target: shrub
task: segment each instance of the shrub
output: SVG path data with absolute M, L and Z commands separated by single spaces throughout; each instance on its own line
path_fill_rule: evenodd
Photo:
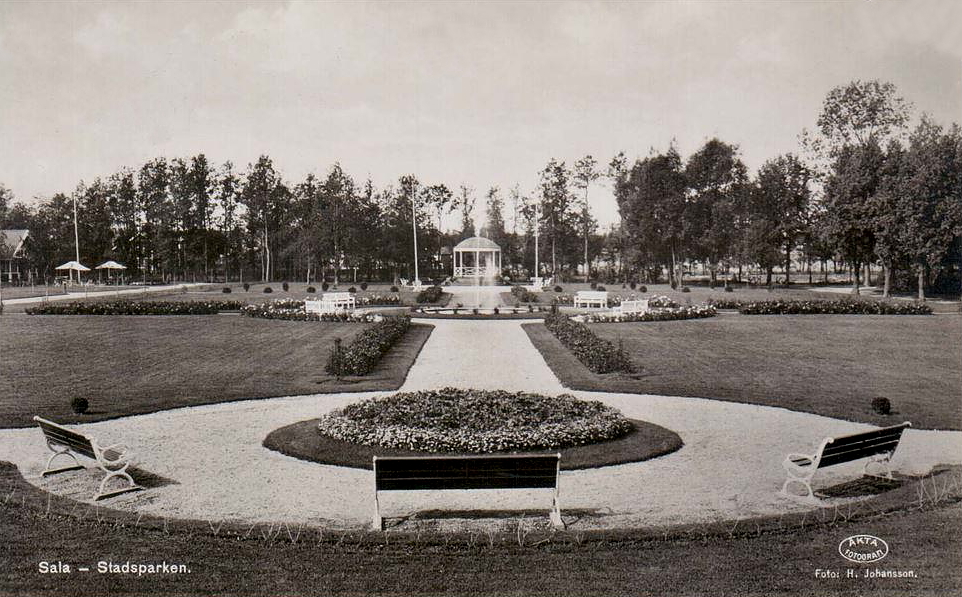
M 597 283 L 596 281 L 592 281 L 590 284 L 590 288 L 593 290 L 597 289 L 598 284 Z
M 637 287 L 637 282 L 632 280 L 629 284 L 629 287 L 632 289 L 630 290 L 635 290 Z
M 215 314 L 221 311 L 235 311 L 241 309 L 243 303 L 239 301 L 136 301 L 120 300 L 105 302 L 74 302 L 42 305 L 37 307 L 27 309 L 26 313 L 30 315 L 202 315 Z
M 716 283 L 715 280 L 710 280 L 708 285 L 710 289 L 714 289 L 716 287 Z
M 597 285 L 596 288 L 597 291 L 606 291 L 606 287 L 602 285 Z
M 500 311 L 498 307 L 494 307 L 493 312 L 496 315 L 500 313 Z
M 396 293 L 399 292 L 398 286 L 392 285 L 390 289 L 390 292 Z
M 532 303 L 540 301 L 537 294 L 529 290 L 523 286 L 513 286 L 511 290 L 512 295 L 520 302 Z
M 639 292 L 642 293 L 647 293 L 648 291 L 647 287 L 645 285 L 641 285 L 638 289 Z
M 250 284 L 246 282 L 242 284 L 245 291 L 249 291 L 250 287 Z
M 399 340 L 406 334 L 411 325 L 409 316 L 401 316 L 384 318 L 359 334 L 351 344 L 339 352 L 332 351 L 325 369 L 329 374 L 362 376 L 372 371 L 385 353 Z
M 876 397 L 872 399 L 871 406 L 872 410 L 881 415 L 887 415 L 891 414 L 891 403 L 887 398 L 883 397 Z
M 351 294 L 356 294 L 357 292 L 357 291 L 356 287 L 352 286 L 347 291 Z
M 313 286 L 309 286 L 306 288 L 306 292 L 312 294 L 316 293 L 316 288 Z
M 323 292 L 326 292 L 330 287 L 329 283 L 327 281 L 323 281 L 321 285 L 321 288 Z
M 596 443 L 620 437 L 630 432 L 634 427 L 619 411 L 598 401 L 582 401 L 567 395 L 551 397 L 531 393 L 444 388 L 443 389 L 401 393 L 351 404 L 321 417 L 318 429 L 321 433 L 344 441 L 387 448 L 433 452 L 483 453 L 553 449 Z
M 289 290 L 289 283 L 285 281 L 285 282 L 282 283 L 282 287 L 283 291 L 288 292 Z
M 86 413 L 89 407 L 89 404 L 87 399 L 83 397 L 76 397 L 71 400 L 71 407 L 74 413 L 78 414 L 82 414 Z
M 419 292 L 416 298 L 416 303 L 435 303 L 439 301 L 443 293 L 442 287 L 437 286 L 432 286 Z
M 554 290 L 555 293 L 559 293 L 563 292 L 563 288 L 559 285 L 556 285 L 553 290 Z
M 552 313 L 545 318 L 545 326 L 590 370 L 596 373 L 623 372 L 633 372 L 633 366 L 627 354 L 619 347 L 606 340 L 599 338 L 586 325 L 573 321 L 569 317 L 556 313 Z
M 723 291 L 729 293 L 734 291 L 734 289 L 731 285 L 727 284 L 726 284 Z
M 367 290 L 368 286 L 368 284 L 367 282 L 363 282 L 359 284 L 362 291 L 363 291 Z
M 690 288 L 686 286 L 684 286 L 681 288 L 681 292 L 684 293 L 688 293 L 690 292 Z
M 840 300 L 777 300 L 752 302 L 741 305 L 740 312 L 747 315 L 796 314 L 865 314 L 888 315 L 928 315 L 932 313 L 931 308 L 927 305 L 919 303 L 901 303 L 865 300 L 838 299 Z
M 263 289 L 263 293 L 272 293 L 273 291 L 271 287 L 268 286 Z
M 222 293 L 227 294 L 232 292 L 232 289 L 229 287 L 223 287 L 222 289 Z

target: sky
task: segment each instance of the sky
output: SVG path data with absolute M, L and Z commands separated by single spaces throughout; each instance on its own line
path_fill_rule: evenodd
M 159 156 L 182 157 L 203 153 L 216 164 L 229 160 L 243 170 L 261 154 L 269 154 L 287 181 L 298 182 L 311 172 L 323 176 L 335 161 L 358 181 L 370 177 L 379 188 L 413 172 L 425 184 L 474 187 L 480 205 L 489 186 L 531 192 L 550 157 L 570 163 L 590 153 L 603 167 L 620 150 L 632 160 L 675 145 L 685 158 L 714 136 L 736 146 L 751 171 L 778 154 L 798 151 L 798 133 L 813 127 L 828 90 L 856 79 L 892 81 L 918 114 L 927 112 L 943 125 L 962 121 L 962 2 L 865 0 L 809 2 L 276 2 L 0 3 L 0 182 L 28 203 Z M 600 181 L 588 190 L 594 215 L 604 226 L 619 219 L 608 183 Z

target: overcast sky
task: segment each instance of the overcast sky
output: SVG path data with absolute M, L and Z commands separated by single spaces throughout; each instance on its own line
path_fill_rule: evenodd
M 175 157 L 204 153 L 217 164 L 229 159 L 241 168 L 267 153 L 290 182 L 313 172 L 323 175 L 335 160 L 357 179 L 372 178 L 379 187 L 413 172 L 425 183 L 468 184 L 481 196 L 489 186 L 534 188 L 539 171 L 552 156 L 570 163 L 589 153 L 605 165 L 618 150 L 633 158 L 666 149 L 673 139 L 685 158 L 713 135 L 738 146 L 751 171 L 776 154 L 797 150 L 797 133 L 813 125 L 827 91 L 857 78 L 893 81 L 905 98 L 943 124 L 962 121 L 962 1 L 746 2 L 596 3 L 592 2 L 166 3 L 0 3 L 0 181 L 22 199 L 53 194 L 158 156 Z M 605 224 L 618 218 L 610 190 L 601 184 L 592 188 L 595 215 Z

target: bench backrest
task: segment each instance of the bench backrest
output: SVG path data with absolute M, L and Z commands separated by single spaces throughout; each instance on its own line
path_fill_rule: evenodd
M 62 446 L 68 448 L 73 451 L 93 459 L 97 459 L 96 458 L 91 440 L 85 436 L 81 434 L 39 417 L 40 416 L 36 416 L 32 419 L 37 422 L 43 433 L 51 442 Z
M 818 467 L 829 466 L 868 457 L 884 454 L 891 454 L 896 450 L 904 430 L 912 424 L 907 422 L 894 426 L 830 439 L 826 441 L 821 451 L 821 456 Z
M 410 457 L 374 457 L 375 482 L 377 491 L 394 490 L 490 489 L 527 488 L 556 488 L 560 462 L 560 454 L 541 455 L 446 456 Z
M 326 301 L 334 301 L 349 300 L 353 298 L 349 292 L 338 292 L 334 293 L 324 293 L 321 300 Z
M 581 299 L 596 300 L 600 300 L 607 299 L 608 295 L 608 291 L 577 291 L 577 298 Z

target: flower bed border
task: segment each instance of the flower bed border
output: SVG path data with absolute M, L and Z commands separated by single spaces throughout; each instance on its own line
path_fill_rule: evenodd
M 614 440 L 630 433 L 634 427 L 619 411 L 598 401 L 581 400 L 567 394 L 548 396 L 527 392 L 449 388 L 398 393 L 389 396 L 366 399 L 335 410 L 321 417 L 318 424 L 319 432 L 340 441 L 395 450 L 409 450 L 433 453 L 465 453 L 484 454 L 517 451 L 553 450 Z
M 671 309 L 661 309 L 653 310 L 642 313 L 588 313 L 583 315 L 585 323 L 619 323 L 685 320 L 716 317 L 717 311 L 712 305 L 696 305 Z
M 216 314 L 221 311 L 236 311 L 242 308 L 244 303 L 240 301 L 145 301 L 117 300 L 119 301 L 89 302 L 75 301 L 58 304 L 49 304 L 29 308 L 24 311 L 30 315 L 130 315 L 134 316 L 151 315 L 205 315 Z
M 819 299 L 817 300 L 778 300 L 758 301 L 710 300 L 709 304 L 717 308 L 729 309 L 733 308 L 745 315 L 780 315 L 793 314 L 812 315 L 833 314 L 856 315 L 932 315 L 932 308 L 925 304 L 914 302 L 899 303 L 883 301 L 843 299 L 832 300 Z

